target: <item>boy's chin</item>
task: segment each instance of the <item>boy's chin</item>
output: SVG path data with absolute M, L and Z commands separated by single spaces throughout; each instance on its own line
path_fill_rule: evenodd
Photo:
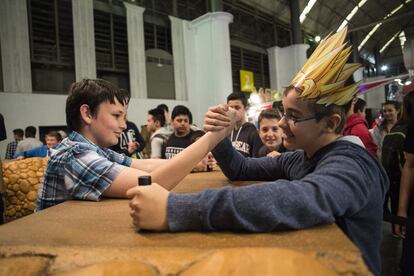
M 102 145 L 98 145 L 102 148 L 108 148 L 113 146 L 117 144 L 118 144 L 118 140 L 114 141 L 108 141 Z
M 283 140 L 283 143 L 282 143 L 285 148 L 293 150 L 298 149 L 298 147 L 296 145 L 292 144 L 285 140 Z

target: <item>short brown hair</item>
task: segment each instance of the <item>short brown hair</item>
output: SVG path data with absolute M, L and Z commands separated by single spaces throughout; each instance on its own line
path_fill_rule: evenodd
M 24 135 L 24 131 L 22 129 L 18 128 L 19 129 L 14 129 L 13 132 L 13 134 L 21 138 L 23 138 Z
M 281 118 L 280 113 L 276 110 L 272 108 L 270 109 L 266 109 L 261 112 L 258 118 L 258 126 L 260 130 L 260 124 L 262 120 L 266 118 L 267 119 L 275 119 L 280 120 Z
M 46 132 L 46 136 L 54 137 L 58 142 L 61 142 L 63 138 L 62 137 L 60 133 L 56 131 L 52 131 L 54 130 L 50 131 L 47 134 Z
M 115 97 L 122 105 L 127 105 L 130 98 L 129 93 L 125 90 L 117 88 L 116 86 L 109 82 L 101 79 L 82 79 L 84 80 L 72 84 L 69 90 L 69 95 L 66 102 L 66 118 L 68 129 L 71 131 L 79 131 L 81 126 L 80 107 L 84 104 L 88 105 L 92 116 L 96 115 L 100 104 L 104 102 L 108 102 L 115 105 Z
M 150 114 L 153 118 L 154 122 L 158 121 L 159 122 L 161 127 L 163 127 L 165 124 L 165 119 L 164 110 L 161 108 L 155 108 L 148 111 L 149 116 Z

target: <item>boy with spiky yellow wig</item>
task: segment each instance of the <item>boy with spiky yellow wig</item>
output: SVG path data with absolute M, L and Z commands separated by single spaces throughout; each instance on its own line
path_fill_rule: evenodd
M 130 205 L 134 225 L 140 229 L 179 231 L 216 231 L 225 230 L 259 232 L 293 229 L 301 229 L 323 224 L 336 223 L 361 251 L 368 266 L 375 275 L 380 275 L 380 247 L 382 228 L 382 207 L 388 183 L 386 173 L 376 159 L 364 149 L 360 140 L 353 141 L 349 138 L 341 135 L 346 119 L 347 104 L 351 101 L 357 91 L 358 85 L 345 86 L 345 81 L 359 66 L 345 64 L 350 52 L 350 48 L 344 48 L 346 29 L 325 39 L 318 47 L 286 90 L 283 98 L 284 114 L 278 125 L 283 130 L 285 146 L 296 151 L 283 153 L 276 158 L 246 158 L 234 150 L 229 140 L 225 139 L 220 142 L 212 139 L 208 145 L 196 143 L 179 157 L 184 158 L 186 154 L 199 154 L 200 160 L 210 147 L 214 147 L 213 154 L 225 175 L 232 180 L 246 180 L 269 181 L 265 183 L 244 187 L 235 188 L 229 187 L 190 194 L 182 194 L 170 193 L 154 182 L 152 186 L 131 188 L 127 193 L 132 199 Z M 224 104 L 209 109 L 205 120 L 206 138 L 211 133 L 218 134 L 213 138 L 224 137 L 231 131 L 235 113 Z

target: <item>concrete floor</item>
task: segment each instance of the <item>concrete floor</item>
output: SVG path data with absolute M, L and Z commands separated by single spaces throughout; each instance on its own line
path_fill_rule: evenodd
M 402 246 L 402 242 L 400 239 L 393 237 L 391 229 L 391 224 L 387 222 L 383 222 L 383 239 L 381 249 L 382 267 L 382 271 L 381 276 L 400 276 L 399 269 L 399 262 L 401 254 Z

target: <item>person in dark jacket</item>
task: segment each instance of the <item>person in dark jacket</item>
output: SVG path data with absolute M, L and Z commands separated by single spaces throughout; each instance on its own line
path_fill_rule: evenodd
M 171 134 L 166 142 L 164 151 L 163 152 L 163 158 L 167 159 L 171 159 L 188 147 L 204 135 L 204 131 L 197 129 L 192 129 L 192 114 L 190 110 L 186 107 L 182 105 L 178 105 L 173 108 L 171 119 L 171 124 L 175 131 Z M 207 171 L 209 168 L 208 159 L 208 155 L 194 167 L 193 172 Z
M 234 148 L 244 156 L 247 157 L 259 157 L 259 151 L 263 144 L 257 132 L 256 127 L 252 123 L 246 122 L 246 117 L 247 101 L 244 95 L 240 92 L 232 92 L 227 98 L 227 104 L 231 107 L 235 109 L 237 114 L 237 120 L 235 129 L 232 130 L 229 136 L 229 140 L 230 139 Z
M 414 275 L 414 264 L 412 260 L 414 259 L 414 91 L 410 92 L 404 96 L 403 105 L 403 120 L 407 123 L 405 142 L 404 140 L 403 150 L 405 154 L 405 162 L 401 172 L 401 177 L 399 198 L 397 215 L 411 220 L 411 224 L 405 225 L 394 225 L 394 229 L 396 234 L 403 239 L 403 245 L 400 265 L 401 269 L 401 275 L 403 276 Z
M 118 144 L 115 145 L 110 148 L 116 152 L 126 155 L 130 157 L 136 157 L 134 158 L 140 157 L 140 152 L 145 148 L 145 142 L 138 129 L 136 125 L 130 121 L 126 122 L 127 127 L 120 135 Z
M 352 105 L 349 111 L 343 134 L 346 135 L 351 135 L 358 136 L 361 140 L 367 150 L 375 156 L 377 155 L 377 145 L 373 141 L 371 134 L 369 133 L 368 124 L 365 118 L 365 112 L 366 102 L 362 99 L 356 98 L 352 109 Z
M 190 110 L 186 107 L 182 105 L 177 105 L 172 112 L 171 119 L 171 123 L 174 129 L 174 131 L 169 137 L 166 143 L 165 147 L 163 151 L 163 159 L 172 159 L 176 155 L 182 151 L 193 143 L 199 138 L 204 135 L 204 131 L 200 130 L 195 130 L 191 129 L 192 119 L 192 114 Z

